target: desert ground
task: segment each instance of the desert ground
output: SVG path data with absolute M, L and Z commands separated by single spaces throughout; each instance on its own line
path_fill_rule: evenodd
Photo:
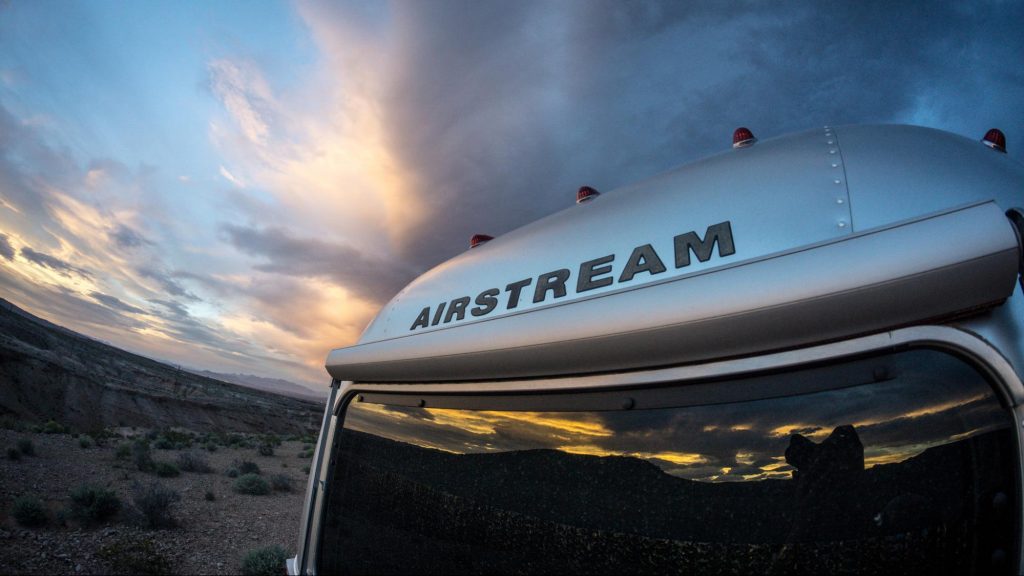
M 68 431 L 59 434 L 21 425 L 0 431 L 0 574 L 106 574 L 117 573 L 242 574 L 244 557 L 254 550 L 275 545 L 294 556 L 314 438 L 282 439 L 267 435 L 207 435 L 127 429 L 107 430 L 107 438 L 97 439 Z M 72 502 L 71 493 L 87 485 L 111 491 L 119 502 L 116 513 L 98 520 Z M 266 484 L 278 487 L 263 496 L 237 493 L 238 478 L 228 477 L 245 461 L 256 463 Z M 170 525 L 152 528 L 141 510 L 148 505 L 139 495 L 147 491 L 171 495 Z M 181 471 L 174 477 L 167 466 L 145 466 L 136 463 L 146 443 L 152 462 L 178 463 L 188 460 L 208 464 L 210 472 Z M 25 499 L 36 499 L 42 506 L 39 526 L 25 526 Z

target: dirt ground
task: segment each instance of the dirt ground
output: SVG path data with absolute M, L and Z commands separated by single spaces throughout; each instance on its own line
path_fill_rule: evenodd
M 108 439 L 103 446 L 81 448 L 78 440 L 67 434 L 38 434 L 0 430 L 0 574 L 106 574 L 130 571 L 122 560 L 128 555 L 163 556 L 172 574 L 239 574 L 245 553 L 264 546 L 278 545 L 294 556 L 308 475 L 303 470 L 312 460 L 297 456 L 304 451 L 302 443 L 288 440 L 274 450 L 274 456 L 260 456 L 255 448 L 229 448 L 221 446 L 213 453 L 196 446 L 190 450 L 203 454 L 214 471 L 203 474 L 183 471 L 179 477 L 163 478 L 139 471 L 130 460 L 119 459 L 114 455 L 118 440 Z M 69 492 L 85 482 L 113 489 L 123 504 L 118 516 L 94 526 L 83 526 L 68 515 Z M 179 493 L 181 499 L 170 507 L 177 524 L 176 528 L 148 529 L 131 504 L 133 484 L 157 481 Z M 224 473 L 235 460 L 257 462 L 265 479 L 282 473 L 292 480 L 292 492 L 277 491 L 261 496 L 237 494 L 231 489 L 235 480 Z M 12 515 L 14 499 L 27 494 L 38 497 L 49 508 L 48 522 L 40 528 L 21 527 Z M 32 439 L 36 453 L 13 461 L 5 453 L 22 438 Z M 180 450 L 151 450 L 154 461 L 176 462 Z M 212 492 L 216 499 L 207 501 L 206 492 Z

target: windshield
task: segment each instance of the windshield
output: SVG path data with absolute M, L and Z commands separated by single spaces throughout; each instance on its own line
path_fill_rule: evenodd
M 495 397 L 366 396 L 349 404 L 338 437 L 320 545 L 320 572 L 385 573 L 507 573 L 736 572 L 951 571 L 990 570 L 994 558 L 1010 569 L 1016 493 L 1012 468 L 1016 460 L 1010 418 L 985 380 L 964 361 L 933 350 L 916 350 L 799 371 L 730 381 L 605 393 Z

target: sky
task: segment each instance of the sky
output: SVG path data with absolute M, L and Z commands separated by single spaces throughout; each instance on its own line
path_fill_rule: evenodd
M 1024 159 L 1024 3 L 1008 1 L 961 3 L 841 2 L 631 2 L 618 0 L 333 2 L 284 1 L 150 2 L 0 0 L 0 296 L 44 318 L 131 351 L 192 368 L 284 378 L 320 389 L 330 381 L 323 367 L 329 349 L 352 344 L 380 307 L 414 277 L 465 250 L 472 233 L 501 234 L 571 205 L 579 185 L 612 189 L 729 148 L 734 127 L 749 126 L 761 139 L 825 125 L 909 122 L 979 138 L 992 126 L 1006 132 L 1010 156 Z

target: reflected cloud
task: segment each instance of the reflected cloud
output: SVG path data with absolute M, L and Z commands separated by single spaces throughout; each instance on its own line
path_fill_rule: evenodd
M 989 386 L 975 372 L 963 371 L 961 361 L 938 352 L 924 350 L 905 353 L 891 363 L 902 373 L 897 380 L 803 395 L 721 405 L 608 412 L 530 412 L 403 407 L 362 404 L 351 410 L 347 426 L 412 444 L 457 453 L 547 449 L 588 456 L 636 458 L 650 462 L 672 476 L 712 482 L 753 481 L 790 478 L 795 468 L 786 462 L 792 439 L 801 436 L 805 454 L 832 453 L 863 445 L 863 465 L 866 469 L 905 461 L 933 448 L 1007 427 L 1007 419 Z M 842 449 L 830 438 L 839 427 L 845 430 Z M 813 463 L 814 455 L 801 459 Z

